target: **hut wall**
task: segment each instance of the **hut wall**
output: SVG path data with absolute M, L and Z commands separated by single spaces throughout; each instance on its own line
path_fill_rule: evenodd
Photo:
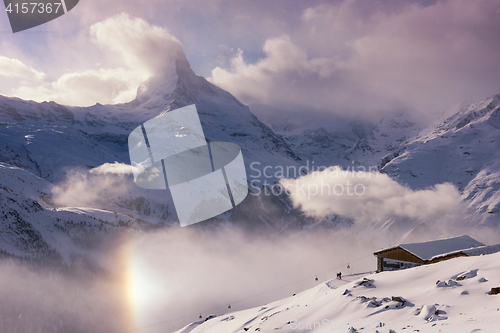
M 400 248 L 397 248 L 389 250 L 387 252 L 383 252 L 377 255 L 383 258 L 391 259 L 410 262 L 421 264 L 424 264 L 424 261 L 423 261 L 410 253 Z

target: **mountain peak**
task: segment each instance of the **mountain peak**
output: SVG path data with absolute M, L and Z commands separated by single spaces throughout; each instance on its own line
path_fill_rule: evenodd
M 142 83 L 138 89 L 137 98 L 130 103 L 135 107 L 141 107 L 149 110 L 156 109 L 161 109 L 162 112 L 180 108 L 191 104 L 195 104 L 206 97 L 217 97 L 230 102 L 243 106 L 237 99 L 227 92 L 210 83 L 204 78 L 195 74 L 191 68 L 189 63 L 184 53 L 180 50 L 176 56 L 175 61 L 169 61 L 169 65 L 156 73 L 146 81 Z
M 211 141 L 234 142 L 240 146 L 249 160 L 260 160 L 263 155 L 270 154 L 269 159 L 275 161 L 277 165 L 286 165 L 290 163 L 296 163 L 299 159 L 282 138 L 261 122 L 251 113 L 248 107 L 240 102 L 228 92 L 212 84 L 202 77 L 195 74 L 183 52 L 180 51 L 171 66 L 167 66 L 142 84 L 138 90 L 137 99 L 127 104 L 132 107 L 135 114 L 152 118 L 163 113 L 190 105 L 195 104 L 207 139 Z
M 190 67 L 190 65 L 185 55 L 181 50 L 176 55 L 173 61 L 167 61 L 167 64 L 147 80 L 140 85 L 138 89 L 136 99 L 131 102 L 135 106 L 143 105 L 148 108 L 161 107 L 170 104 L 173 100 L 173 96 L 177 87 L 177 84 L 180 76 L 196 76 Z

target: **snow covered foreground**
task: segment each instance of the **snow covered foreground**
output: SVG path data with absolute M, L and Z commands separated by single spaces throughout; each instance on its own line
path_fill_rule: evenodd
M 294 296 L 255 308 L 221 315 L 209 320 L 193 323 L 178 331 L 178 333 L 214 332 L 218 333 L 241 332 L 355 332 L 371 333 L 416 332 L 422 333 L 431 332 L 500 332 L 500 295 L 488 295 L 492 287 L 500 287 L 500 253 L 475 257 L 462 257 L 430 265 L 399 271 L 375 273 L 368 274 L 352 282 L 328 281 Z

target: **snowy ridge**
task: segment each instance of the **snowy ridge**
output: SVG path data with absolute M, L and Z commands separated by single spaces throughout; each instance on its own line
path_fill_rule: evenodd
M 208 333 L 251 332 L 269 332 L 277 330 L 281 332 L 365 332 L 369 333 L 384 332 L 465 332 L 500 332 L 498 296 L 488 295 L 491 288 L 500 286 L 497 263 L 500 259 L 500 253 L 476 257 L 464 257 L 403 270 L 370 274 L 332 290 L 330 282 L 324 283 L 291 297 L 251 309 L 219 315 L 212 319 L 189 324 L 177 333 L 200 332 Z

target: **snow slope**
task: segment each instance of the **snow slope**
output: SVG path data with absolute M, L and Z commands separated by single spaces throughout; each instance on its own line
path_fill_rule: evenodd
M 500 295 L 488 295 L 491 288 L 500 286 L 500 253 L 475 257 L 462 257 L 430 265 L 416 267 L 404 270 L 368 274 L 361 278 L 341 286 L 336 280 L 324 283 L 294 296 L 255 308 L 231 313 L 222 314 L 212 319 L 191 324 L 178 331 L 178 333 L 207 333 L 260 332 L 356 332 L 374 333 L 401 332 L 500 332 Z

